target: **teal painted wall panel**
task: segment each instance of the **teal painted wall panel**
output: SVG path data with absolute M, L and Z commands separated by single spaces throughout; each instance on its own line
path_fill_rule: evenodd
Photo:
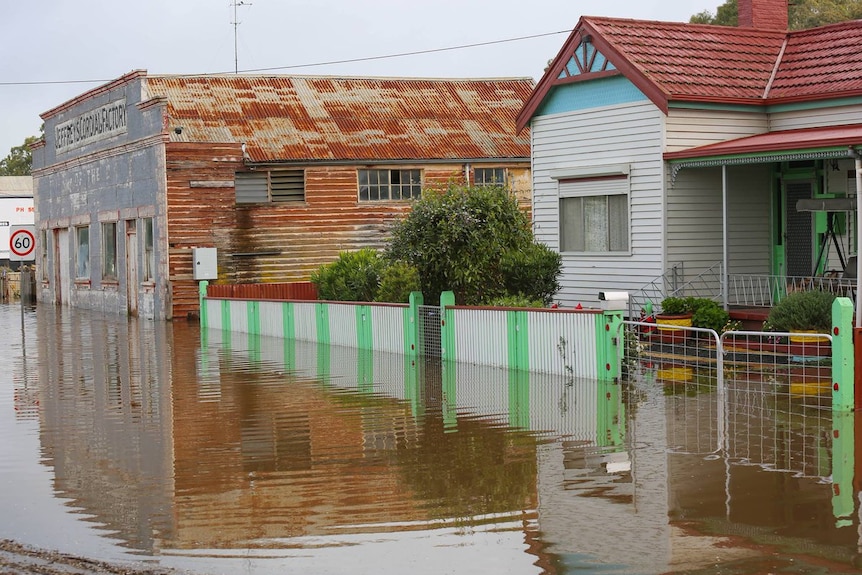
M 602 78 L 559 86 L 552 88 L 537 111 L 533 116 L 542 116 L 601 107 L 643 101 L 648 99 L 636 86 L 623 76 L 614 76 L 606 78 Z

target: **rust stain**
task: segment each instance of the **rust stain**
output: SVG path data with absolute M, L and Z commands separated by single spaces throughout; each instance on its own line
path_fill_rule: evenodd
M 530 158 L 529 133 L 516 134 L 516 116 L 533 91 L 532 79 L 424 79 L 225 75 L 221 76 L 146 76 L 146 87 L 149 97 L 165 97 L 170 121 L 183 127 L 182 142 L 247 143 L 247 153 L 252 161 L 397 160 L 492 158 Z

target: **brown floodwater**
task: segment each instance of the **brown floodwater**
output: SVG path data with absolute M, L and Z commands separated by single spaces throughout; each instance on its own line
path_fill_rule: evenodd
M 775 390 L 780 381 L 729 381 L 721 394 L 709 373 L 680 373 L 659 366 L 634 365 L 626 382 L 606 383 L 458 365 L 408 361 L 403 356 L 201 330 L 196 324 L 142 321 L 94 312 L 0 304 L 0 510 L 0 538 L 106 561 L 142 561 L 204 573 L 705 573 L 856 573 L 860 544 L 856 443 L 862 446 L 854 414 L 835 415 Z

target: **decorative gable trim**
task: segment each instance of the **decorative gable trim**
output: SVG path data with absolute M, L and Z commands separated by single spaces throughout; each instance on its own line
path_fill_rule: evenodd
M 562 59 L 556 67 L 560 70 L 556 73 L 556 80 L 553 84 L 557 85 L 572 82 L 590 80 L 619 74 L 616 68 L 606 56 L 596 48 L 592 41 L 592 36 L 581 34 L 579 43 L 572 52 L 568 60 Z
M 596 30 L 591 26 L 589 21 L 582 17 L 580 21 L 533 91 L 517 118 L 516 128 L 519 133 L 526 127 L 554 86 L 579 81 L 585 81 L 607 76 L 623 75 L 632 83 L 666 115 L 668 107 L 668 95 L 617 50 Z M 596 54 L 601 54 L 602 58 L 611 67 L 596 71 Z M 584 65 L 585 73 L 572 75 L 568 67 L 574 58 L 576 68 Z M 584 52 L 587 46 L 592 46 L 595 52 Z

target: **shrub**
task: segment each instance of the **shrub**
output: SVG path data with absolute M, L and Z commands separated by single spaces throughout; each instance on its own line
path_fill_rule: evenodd
M 508 295 L 493 299 L 487 302 L 486 305 L 500 307 L 523 308 L 542 308 L 546 306 L 546 303 L 538 299 L 531 299 L 525 296 L 519 294 L 517 295 Z
M 422 290 L 429 303 L 444 290 L 453 290 L 458 304 L 481 305 L 499 297 L 521 293 L 530 299 L 550 300 L 557 288 L 556 279 L 560 271 L 560 260 L 552 258 L 543 247 L 535 244 L 528 217 L 519 207 L 513 193 L 498 187 L 467 187 L 454 185 L 443 191 L 425 190 L 406 217 L 394 225 L 385 256 L 391 261 L 406 261 L 417 268 Z
M 770 311 L 767 322 L 772 330 L 782 332 L 813 330 L 827 333 L 832 327 L 832 305 L 835 298 L 834 294 L 818 290 L 810 291 L 795 292 L 787 295 Z
M 385 265 L 384 261 L 375 250 L 367 248 L 352 252 L 341 252 L 337 260 L 329 264 L 323 265 L 311 274 L 311 281 L 317 286 L 319 299 L 342 301 L 374 301 L 380 282 L 381 273 Z
M 661 314 L 668 315 L 681 315 L 691 313 L 690 298 L 671 296 L 664 299 L 661 304 Z
M 407 303 L 411 292 L 420 290 L 419 276 L 416 268 L 405 262 L 394 262 L 385 266 L 380 277 L 380 284 L 374 301 L 400 303 Z
M 500 263 L 507 293 L 521 295 L 526 299 L 540 301 L 543 307 L 549 305 L 560 288 L 558 280 L 561 268 L 562 260 L 561 255 L 542 244 L 532 243 L 521 249 L 513 249 L 504 253 Z
M 730 323 L 730 315 L 721 305 L 712 300 L 704 298 L 697 298 L 697 302 L 692 305 L 693 310 L 692 315 L 692 326 L 702 328 L 713 330 L 720 335 Z

